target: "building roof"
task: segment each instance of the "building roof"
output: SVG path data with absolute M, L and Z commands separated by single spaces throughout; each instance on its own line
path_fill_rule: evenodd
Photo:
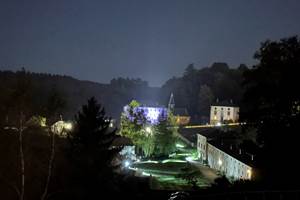
M 189 116 L 188 112 L 186 108 L 174 108 L 173 114 L 176 116 L 176 115 L 183 116 Z
M 232 101 L 233 100 L 227 101 L 228 100 L 224 101 L 219 101 L 217 100 L 216 102 L 212 103 L 211 107 L 212 106 L 218 106 L 233 107 L 240 107 Z
M 234 142 L 236 141 L 220 140 L 213 140 L 208 142 L 210 144 L 221 150 L 234 158 L 252 167 L 253 167 L 256 159 L 254 155 L 247 152 L 241 148 Z M 252 161 L 252 157 L 253 155 L 253 159 Z
M 254 160 L 252 161 L 251 154 L 241 149 L 241 155 L 240 152 L 239 141 L 235 136 L 234 138 L 233 132 L 223 132 L 219 130 L 221 129 L 214 127 L 209 127 L 207 128 L 183 128 L 179 129 L 179 133 L 185 138 L 196 146 L 198 137 L 197 135 L 199 134 L 206 137 L 208 143 L 223 151 L 233 157 L 250 166 L 253 166 L 256 159 L 254 154 Z

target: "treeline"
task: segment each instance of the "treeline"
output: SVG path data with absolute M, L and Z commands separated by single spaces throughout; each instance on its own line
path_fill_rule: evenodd
M 15 121 L 14 116 L 16 116 L 15 110 L 21 110 L 18 108 L 22 107 L 22 111 L 27 115 L 39 115 L 47 117 L 55 115 L 56 120 L 61 116 L 65 119 L 71 119 L 82 104 L 86 102 L 87 99 L 93 96 L 105 105 L 106 111 L 114 118 L 119 118 L 124 105 L 129 101 L 133 99 L 143 99 L 154 102 L 160 89 L 149 87 L 147 82 L 137 79 L 120 78 L 112 80 L 110 84 L 103 84 L 87 81 L 81 81 L 68 76 L 67 76 L 33 73 L 22 69 L 16 72 L 6 71 L 0 71 L 0 110 L 2 114 L 0 120 L 1 123 L 6 122 Z
M 189 113 L 195 121 L 207 122 L 209 117 L 210 105 L 219 101 L 230 101 L 236 104 L 240 104 L 244 91 L 242 86 L 243 78 L 243 73 L 248 70 L 246 65 L 242 64 L 237 68 L 231 68 L 225 63 L 214 63 L 211 67 L 207 67 L 199 69 L 195 68 L 194 64 L 190 64 L 185 70 L 183 76 L 178 78 L 174 77 L 167 81 L 162 87 L 162 94 L 169 95 L 172 91 L 174 95 L 176 107 L 184 107 L 188 109 Z M 168 95 L 163 98 L 168 98 Z
M 226 100 L 239 104 L 243 93 L 241 85 L 243 72 L 248 69 L 244 64 L 236 69 L 231 68 L 225 63 L 215 63 L 210 67 L 198 69 L 192 64 L 187 67 L 182 77 L 174 77 L 170 79 L 160 88 L 154 87 L 150 87 L 147 82 L 140 79 L 118 78 L 114 79 L 108 84 L 104 84 L 87 81 L 81 81 L 68 76 L 45 74 L 29 72 L 24 69 L 16 72 L 6 71 L 0 71 L 0 112 L 6 114 L 1 116 L 1 121 L 9 121 L 12 110 L 19 106 L 24 106 L 34 114 L 46 116 L 53 115 L 52 112 L 56 112 L 56 119 L 60 114 L 65 118 L 72 118 L 76 112 L 80 107 L 89 97 L 94 96 L 105 106 L 107 112 L 114 118 L 119 119 L 120 115 L 124 106 L 133 99 L 136 99 L 143 104 L 154 105 L 167 105 L 171 93 L 174 92 L 176 107 L 183 107 L 187 108 L 191 116 L 197 121 L 208 122 L 210 105 L 218 99 L 219 101 Z M 20 105 L 18 98 L 22 98 L 22 102 L 27 105 Z

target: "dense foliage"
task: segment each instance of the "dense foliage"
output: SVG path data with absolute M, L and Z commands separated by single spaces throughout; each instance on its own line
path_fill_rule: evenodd
M 121 123 L 120 134 L 131 139 L 134 144 L 137 148 L 142 149 L 144 156 L 148 157 L 153 156 L 166 156 L 175 151 L 175 146 L 177 139 L 178 134 L 177 129 L 175 126 L 175 121 L 172 113 L 168 113 L 167 119 L 160 119 L 158 125 L 153 125 L 149 123 L 142 112 L 133 112 L 134 108 L 140 105 L 137 101 L 133 100 L 129 105 L 128 110 L 129 115 L 134 120 L 130 120 L 126 114 L 122 112 L 121 119 Z
M 231 68 L 225 63 L 215 63 L 210 67 L 206 67 L 189 65 L 183 74 L 183 76 L 169 79 L 161 88 L 148 86 L 147 82 L 140 79 L 119 78 L 111 80 L 110 84 L 104 84 L 87 81 L 80 81 L 71 77 L 65 76 L 34 73 L 23 70 L 15 72 L 7 71 L 0 71 L 0 111 L 4 113 L 8 112 L 7 108 L 11 107 L 10 103 L 17 103 L 10 100 L 15 98 L 13 95 L 20 95 L 16 90 L 19 86 L 20 91 L 28 91 L 25 99 L 28 103 L 25 108 L 32 108 L 32 112 L 37 113 L 48 118 L 46 115 L 53 115 L 53 110 L 59 118 L 60 113 L 65 118 L 70 118 L 74 116 L 76 110 L 91 96 L 95 96 L 96 99 L 101 101 L 113 118 L 119 119 L 122 108 L 125 105 L 132 99 L 136 99 L 147 104 L 159 104 L 166 105 L 172 92 L 174 93 L 176 107 L 183 107 L 187 108 L 192 117 L 198 119 L 202 119 L 205 123 L 209 115 L 209 105 L 219 99 L 220 101 L 232 99 L 234 103 L 239 103 L 243 90 L 240 84 L 242 79 L 242 74 L 247 68 L 243 65 L 236 69 Z M 2 121 L 6 118 L 3 114 L 0 119 Z
M 300 185 L 298 181 L 300 177 L 297 172 L 300 166 L 296 158 L 298 157 L 297 150 L 295 149 L 298 145 L 299 137 L 300 111 L 300 87 L 298 74 L 300 63 L 300 41 L 297 37 L 283 39 L 279 41 L 267 41 L 263 43 L 261 47 L 254 56 L 260 62 L 245 74 L 245 83 L 246 92 L 244 98 L 246 105 L 245 118 L 255 126 L 258 130 L 258 140 L 263 147 L 259 157 L 259 163 L 263 173 L 259 175 L 269 182 L 267 186 L 279 186 L 296 187 Z M 293 175 L 293 180 L 289 177 Z

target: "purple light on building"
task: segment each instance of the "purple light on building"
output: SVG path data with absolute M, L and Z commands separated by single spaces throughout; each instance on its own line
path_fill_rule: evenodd
M 160 123 L 158 122 L 163 121 L 167 119 L 167 108 L 163 107 L 137 107 L 133 109 L 133 117 L 129 112 L 129 106 L 125 106 L 124 109 L 124 111 L 128 119 L 132 121 L 134 120 L 134 115 L 140 113 L 146 118 L 147 122 L 154 125 Z

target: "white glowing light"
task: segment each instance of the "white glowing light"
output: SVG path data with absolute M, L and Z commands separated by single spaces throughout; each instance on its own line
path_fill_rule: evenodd
M 193 158 L 191 157 L 187 157 L 185 158 L 187 162 L 188 160 L 189 162 L 193 160 Z
M 73 128 L 72 123 L 66 123 L 65 122 L 64 127 L 66 130 L 71 130 Z
M 215 126 L 221 126 L 221 123 L 219 122 L 215 124 L 217 125 Z
M 222 161 L 219 157 L 218 163 L 221 167 L 222 164 Z
M 152 131 L 150 127 L 146 127 L 145 131 L 148 133 L 152 133 Z
M 130 165 L 130 162 L 129 161 L 125 161 L 124 165 L 127 169 Z
M 180 144 L 176 144 L 176 147 L 180 148 L 184 148 L 184 145 Z
M 150 176 L 151 174 L 144 172 L 142 172 L 142 175 L 145 176 Z
M 247 172 L 249 180 L 250 179 L 251 179 L 252 174 L 251 169 L 248 169 Z

